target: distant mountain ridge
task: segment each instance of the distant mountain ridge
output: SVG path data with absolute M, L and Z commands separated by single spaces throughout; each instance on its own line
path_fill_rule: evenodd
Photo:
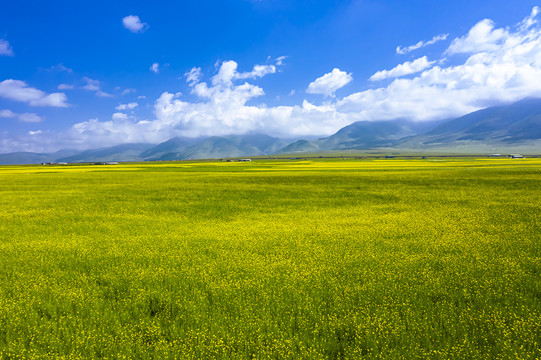
M 329 137 L 317 139 L 312 141 L 300 140 L 287 146 L 279 151 L 279 153 L 294 153 L 341 150 L 369 149 L 388 146 L 392 146 L 396 140 L 419 133 L 419 129 L 423 128 L 427 124 L 420 124 L 404 120 L 395 120 L 391 121 L 359 121 L 345 127 Z
M 262 134 L 215 136 L 204 138 L 173 138 L 159 144 L 124 144 L 111 147 L 81 151 L 62 150 L 52 154 L 25 152 L 17 152 L 0 155 L 0 164 L 17 164 L 51 162 L 137 161 L 218 158 L 289 154 L 315 153 L 324 151 L 365 150 L 444 151 L 451 152 L 459 148 L 463 152 L 485 152 L 494 149 L 528 149 L 541 154 L 541 99 L 530 98 L 509 105 L 486 108 L 451 120 L 426 123 L 403 120 L 381 121 L 361 121 L 353 123 L 341 129 L 331 136 L 312 140 L 299 140 L 292 142 Z
M 229 157 L 271 155 L 288 144 L 286 141 L 263 134 L 248 134 L 241 135 L 215 136 L 200 140 L 191 142 L 181 138 L 172 139 L 158 145 L 148 150 L 140 155 L 147 160 L 164 160 L 187 159 L 216 158 Z
M 444 146 L 458 146 L 462 144 L 473 144 L 478 143 L 485 144 L 506 145 L 530 143 L 541 139 L 541 99 L 533 99 L 529 98 L 509 105 L 488 108 L 474 112 L 444 123 L 423 134 L 401 139 L 396 146 L 403 148 L 425 148 L 429 149 Z

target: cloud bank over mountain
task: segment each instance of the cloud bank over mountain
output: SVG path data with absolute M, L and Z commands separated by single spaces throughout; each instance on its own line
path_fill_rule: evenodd
M 184 74 L 192 93 L 186 95 L 164 91 L 154 102 L 152 119 L 140 119 L 134 114 L 114 112 L 109 119 L 91 119 L 74 125 L 66 131 L 56 133 L 36 128 L 34 134 L 16 139 L 2 139 L 0 145 L 1 151 L 25 148 L 35 151 L 53 150 L 57 148 L 90 148 L 98 145 L 107 146 L 130 142 L 145 143 L 157 143 L 176 136 L 193 137 L 234 134 L 263 133 L 280 137 L 329 135 L 341 128 L 356 121 L 390 120 L 404 117 L 415 122 L 455 117 L 493 105 L 512 102 L 527 97 L 541 97 L 541 30 L 537 20 L 539 8 L 535 7 L 524 20 L 512 27 L 499 27 L 490 19 L 482 19 L 466 33 L 453 39 L 437 59 L 425 55 L 398 64 L 390 70 L 381 69 L 368 79 L 357 79 L 345 69 L 335 68 L 306 85 L 306 98 L 297 105 L 265 105 L 265 89 L 257 83 L 260 79 L 287 71 L 285 57 L 280 57 L 265 64 L 255 64 L 250 71 L 240 72 L 236 61 L 229 60 L 219 63 L 215 73 L 205 81 L 200 67 L 194 67 Z M 62 93 L 47 94 L 19 80 L 6 80 L 0 84 L 0 95 L 35 106 L 67 106 L 67 96 Z M 397 50 L 397 56 L 422 49 L 436 42 L 444 42 L 448 35 L 437 35 L 432 40 Z M 369 85 L 364 89 L 339 98 L 335 94 L 360 85 L 355 82 L 364 81 Z M 88 78 L 86 88 L 101 96 L 110 95 L 101 91 L 99 84 Z M 126 28 L 141 31 L 141 23 L 131 19 Z M 122 106 L 119 111 L 130 109 Z

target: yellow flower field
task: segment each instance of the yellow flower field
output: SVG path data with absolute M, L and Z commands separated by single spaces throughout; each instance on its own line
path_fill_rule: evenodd
M 386 159 L 255 160 L 250 162 L 204 162 L 132 163 L 107 166 L 85 165 L 53 166 L 0 166 L 0 359 L 363 359 L 537 359 L 541 357 L 541 159 L 443 158 L 415 159 Z

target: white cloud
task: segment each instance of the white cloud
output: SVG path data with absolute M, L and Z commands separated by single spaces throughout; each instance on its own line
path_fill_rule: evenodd
M 434 36 L 431 40 L 427 41 L 420 41 L 417 43 L 413 45 L 405 47 L 398 46 L 396 49 L 396 53 L 401 54 L 406 54 L 412 51 L 428 46 L 440 41 L 446 40 L 449 35 L 450 34 L 441 34 Z
M 446 53 L 450 55 L 460 53 L 476 53 L 484 51 L 494 51 L 499 49 L 510 35 L 508 31 L 502 28 L 494 29 L 494 22 L 489 19 L 484 19 L 476 24 L 468 33 L 467 35 L 453 40 Z
M 43 121 L 43 118 L 34 113 L 28 113 L 18 114 L 6 109 L 7 110 L 0 110 L 0 118 L 16 118 L 20 121 L 22 122 L 26 122 L 35 123 Z
M 65 66 L 61 63 L 60 64 L 53 66 L 51 66 L 48 70 L 52 71 L 63 72 L 72 73 L 73 71 L 72 69 Z
M 138 103 L 136 102 L 130 102 L 132 103 L 124 104 L 119 104 L 116 108 L 116 110 L 122 111 L 123 110 L 131 110 L 137 107 L 138 105 Z
M 334 96 L 335 91 L 344 86 L 353 80 L 352 75 L 342 71 L 340 71 L 337 67 L 330 72 L 318 78 L 314 82 L 310 83 L 306 91 L 307 93 L 316 94 L 321 94 L 327 96 Z
M 18 115 L 10 110 L 6 109 L 2 110 L 0 110 L 0 117 L 5 118 L 13 118 L 18 116 Z
M 19 120 L 23 122 L 35 123 L 43 121 L 43 118 L 34 113 L 24 113 L 19 115 Z
M 235 77 L 237 73 L 237 69 L 238 65 L 235 61 L 224 61 L 220 67 L 218 72 L 212 79 L 212 84 L 216 86 L 221 84 L 226 85 L 230 85 L 232 81 Z
M 104 97 L 113 97 L 113 95 L 109 93 L 105 92 L 101 90 L 100 81 L 86 77 L 83 77 L 83 81 L 87 82 L 86 83 L 82 88 L 89 91 L 94 91 L 97 96 Z
M 147 23 L 143 23 L 141 22 L 139 17 L 135 15 L 131 15 L 124 17 L 122 20 L 124 27 L 134 33 L 141 33 L 147 30 L 149 27 Z
M 96 92 L 96 95 L 102 97 L 106 97 L 110 98 L 115 96 L 111 94 L 100 90 Z
M 121 93 L 121 95 L 126 95 L 131 93 L 135 93 L 137 92 L 136 89 L 132 88 L 126 88 L 128 89 L 124 89 Z
M 14 56 L 14 53 L 11 46 L 8 41 L 4 39 L 0 39 L 0 56 L 4 55 L 5 56 Z
M 256 79 L 271 74 L 276 73 L 276 65 L 254 65 L 252 71 L 248 72 L 237 72 L 238 64 L 234 61 L 224 61 L 221 65 L 217 74 L 211 79 L 214 86 L 219 85 L 230 85 L 234 80 L 243 79 Z
M 154 63 L 150 66 L 150 70 L 155 73 L 159 73 L 159 63 Z
M 263 77 L 269 74 L 272 74 L 276 72 L 276 67 L 273 65 L 255 65 L 252 70 L 251 72 L 238 73 L 235 78 L 238 79 L 255 79 L 261 77 Z
M 355 93 L 339 101 L 336 106 L 337 111 L 349 114 L 354 119 L 365 120 L 392 119 L 400 117 L 416 120 L 427 120 L 449 118 L 497 104 L 513 102 L 526 97 L 541 97 L 541 30 L 537 28 L 526 28 L 518 26 L 516 32 L 501 28 L 495 28 L 491 20 L 483 20 L 472 27 L 466 36 L 456 39 L 452 42 L 445 54 L 469 53 L 469 57 L 461 64 L 446 67 L 436 66 L 423 72 L 412 79 L 396 79 L 387 87 Z
M 28 135 L 32 136 L 37 135 L 39 135 L 43 133 L 43 131 L 41 130 L 37 130 L 35 131 L 28 131 Z
M 0 96 L 14 101 L 25 102 L 32 106 L 68 107 L 66 95 L 62 93 L 54 93 L 48 94 L 43 91 L 28 86 L 25 81 L 9 79 L 0 82 Z
M 86 83 L 87 84 L 83 86 L 83 89 L 91 91 L 99 91 L 100 89 L 100 82 L 97 80 L 91 79 L 87 77 L 84 77 L 83 79 Z
M 117 112 L 112 115 L 112 119 L 115 120 L 124 120 L 128 119 L 128 115 L 124 113 Z
M 532 9 L 530 16 L 526 17 L 519 25 L 519 29 L 522 31 L 527 31 L 529 28 L 538 23 L 538 21 L 536 18 L 540 11 L 540 7 L 536 6 Z
M 190 71 L 185 73 L 184 75 L 186 78 L 186 80 L 190 86 L 193 86 L 199 82 L 202 76 L 201 68 L 199 67 L 193 67 Z
M 286 56 L 281 56 L 277 58 L 276 59 L 276 65 L 279 66 L 283 65 L 284 60 L 288 57 Z
M 60 90 L 67 90 L 74 89 L 75 87 L 74 85 L 66 84 L 61 84 L 56 87 Z
M 436 61 L 428 61 L 427 56 L 422 57 L 410 62 L 410 61 L 400 64 L 394 68 L 390 70 L 385 70 L 379 71 L 372 75 L 369 80 L 376 81 L 385 79 L 390 78 L 394 78 L 412 74 L 420 72 L 433 65 Z

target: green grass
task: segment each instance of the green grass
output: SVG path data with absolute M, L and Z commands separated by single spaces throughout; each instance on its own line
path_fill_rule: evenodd
M 0 166 L 0 358 L 215 359 L 488 359 L 537 359 L 541 357 L 541 160 L 475 159 L 379 160 L 317 160 L 311 161 L 254 161 L 250 163 L 216 163 L 192 162 L 106 166 Z

